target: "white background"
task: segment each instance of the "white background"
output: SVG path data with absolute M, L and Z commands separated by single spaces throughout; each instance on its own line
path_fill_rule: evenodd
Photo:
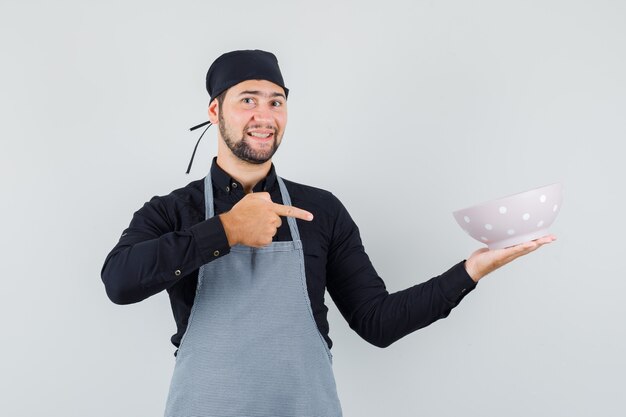
M 1 416 L 161 416 L 175 359 L 169 338 L 176 330 L 165 292 L 137 304 L 119 307 L 108 300 L 99 276 L 103 261 L 136 210 L 154 195 L 163 195 L 205 175 L 216 149 L 216 128 L 210 129 L 200 146 L 191 175 L 184 175 L 197 135 L 186 129 L 205 120 L 208 95 L 204 89 L 205 72 L 216 56 L 233 49 L 263 49 L 276 53 L 289 91 L 289 121 L 283 144 L 274 159 L 279 176 L 329 190 L 339 197 L 358 224 L 367 252 L 392 293 L 438 275 L 480 246 L 455 224 L 451 211 L 476 203 L 562 180 L 565 186 L 563 209 L 552 228 L 559 240 L 485 278 L 448 318 L 404 338 L 386 349 L 373 348 L 351 331 L 327 296 L 337 384 L 345 416 L 623 416 L 626 362 L 624 255 L 624 154 L 626 95 L 626 3 L 619 1 L 349 1 L 282 2 L 30 1 L 0 0 L 0 153 L 3 231 L 0 238 L 2 265 L 0 408 Z

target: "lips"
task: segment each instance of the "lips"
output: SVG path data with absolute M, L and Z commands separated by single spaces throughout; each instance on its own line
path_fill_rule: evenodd
M 247 134 L 248 136 L 258 140 L 267 140 L 273 137 L 274 133 L 273 131 L 269 130 L 251 130 L 253 131 L 248 131 Z

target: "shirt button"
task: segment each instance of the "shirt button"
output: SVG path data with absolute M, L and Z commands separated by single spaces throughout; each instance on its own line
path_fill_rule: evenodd
M 229 192 L 230 191 L 230 187 L 228 186 L 226 186 L 226 191 Z
M 178 276 L 181 274 L 181 271 L 177 269 L 178 270 L 174 271 L 174 273 L 177 277 Z
M 220 253 L 219 250 L 215 250 L 213 253 L 213 254 L 215 257 L 219 256 Z
M 232 187 L 235 188 L 237 188 L 237 183 L 232 183 Z

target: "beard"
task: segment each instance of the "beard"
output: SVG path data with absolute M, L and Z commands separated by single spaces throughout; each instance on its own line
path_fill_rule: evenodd
M 240 159 L 252 164 L 263 164 L 272 158 L 279 146 L 276 129 L 270 127 L 266 127 L 273 130 L 272 140 L 263 144 L 265 146 L 261 149 L 254 149 L 250 144 L 248 135 L 243 132 L 240 140 L 234 140 L 235 135 L 230 133 L 225 123 L 221 109 L 222 108 L 218 108 L 219 130 L 224 141 L 233 154 Z M 260 128 L 263 126 L 255 126 L 251 129 Z

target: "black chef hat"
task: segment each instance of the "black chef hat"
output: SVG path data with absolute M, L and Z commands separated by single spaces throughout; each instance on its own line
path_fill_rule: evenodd
M 288 97 L 289 89 L 285 86 L 276 56 L 269 52 L 256 49 L 254 50 L 238 50 L 225 53 L 220 56 L 213 62 L 208 71 L 206 77 L 206 88 L 210 96 L 210 102 L 229 88 L 243 81 L 253 79 L 270 81 L 282 87 L 285 92 L 285 97 Z M 190 128 L 191 131 L 199 128 L 208 125 L 201 135 L 196 144 L 186 173 L 189 173 L 197 147 L 206 130 L 211 126 L 211 122 L 208 121 Z
M 252 79 L 267 80 L 281 86 L 284 90 L 287 98 L 289 90 L 285 87 L 276 56 L 272 53 L 256 49 L 257 50 L 239 50 L 226 53 L 217 58 L 210 67 L 207 73 L 206 80 L 206 88 L 211 98 L 211 101 L 224 91 L 233 86 L 243 81 Z

